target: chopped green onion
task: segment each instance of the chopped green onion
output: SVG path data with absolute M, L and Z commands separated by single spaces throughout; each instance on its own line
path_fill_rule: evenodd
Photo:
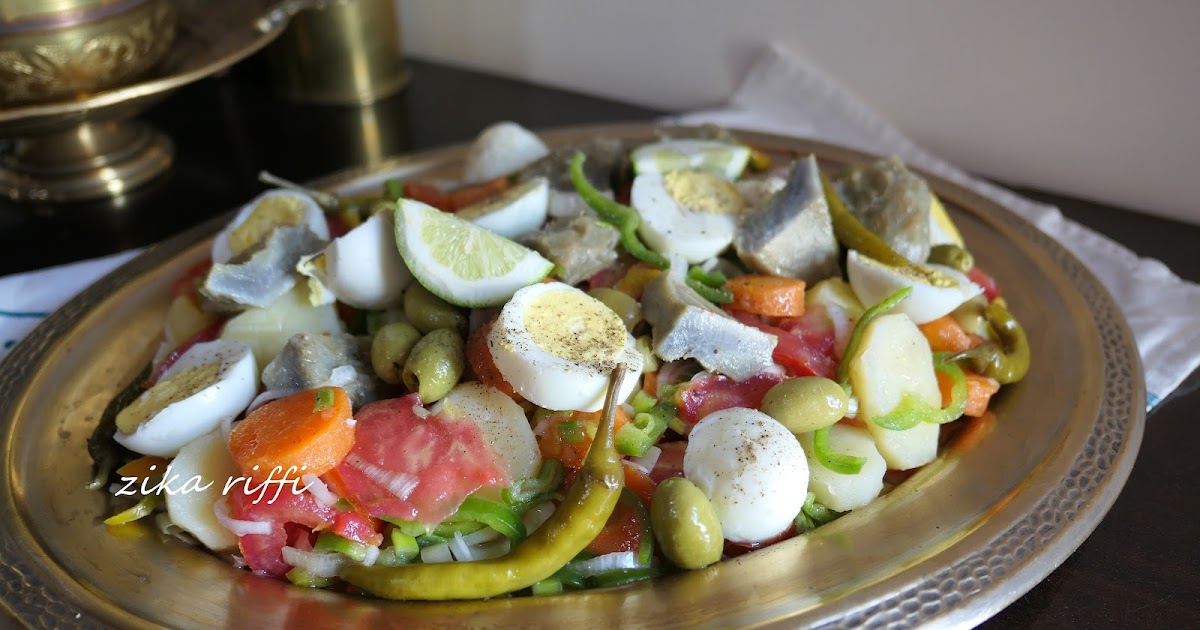
M 668 424 L 668 428 L 669 428 L 680 436 L 686 436 L 690 431 L 690 425 L 689 425 L 679 417 L 673 417 Z
M 288 571 L 286 574 L 287 579 L 296 585 L 308 588 L 328 588 L 333 586 L 337 582 L 337 578 L 327 578 L 317 576 L 302 568 L 296 567 Z
M 829 443 L 829 426 L 814 431 L 813 436 L 813 447 L 814 455 L 824 467 L 836 473 L 850 475 L 859 473 L 866 460 L 862 457 L 846 455 L 833 451 Z
M 531 594 L 535 596 L 540 596 L 557 594 L 564 591 L 562 582 L 551 577 L 544 579 L 533 584 L 531 588 Z
M 913 287 L 907 286 L 898 290 L 887 298 L 865 310 L 856 323 L 854 327 L 842 358 L 838 365 L 836 374 L 838 383 L 848 387 L 849 381 L 849 364 L 861 344 L 861 339 L 867 326 L 873 321 L 897 306 L 910 296 Z
M 586 438 L 583 428 L 579 420 L 570 420 L 557 423 L 557 427 L 562 441 L 569 444 L 577 444 L 583 442 Z
M 631 403 L 636 413 L 640 413 L 649 412 L 659 401 L 645 392 L 645 390 L 639 390 L 635 395 Z
M 399 519 L 385 516 L 378 517 L 396 526 L 396 529 L 407 536 L 416 537 L 427 533 L 426 527 L 418 522 Z
M 661 576 L 667 572 L 663 567 L 646 567 L 648 568 L 624 569 L 619 569 L 598 574 L 591 577 L 588 581 L 592 587 L 600 588 L 620 586 Z
M 707 272 L 698 266 L 694 266 L 688 269 L 687 277 L 712 288 L 719 289 L 723 288 L 727 280 L 727 276 L 715 268 L 712 272 Z
M 124 525 L 140 519 L 153 513 L 156 508 L 163 504 L 165 500 L 164 496 L 160 494 L 147 494 L 134 505 L 104 520 L 105 525 Z
M 335 552 L 340 553 L 358 562 L 363 562 L 366 558 L 368 546 L 348 539 L 328 531 L 318 533 L 317 541 L 313 546 L 313 552 Z
M 710 286 L 694 278 L 689 274 L 685 279 L 685 284 L 706 300 L 715 304 L 726 304 L 733 301 L 733 293 L 724 289 Z
M 395 201 L 404 197 L 404 185 L 402 181 L 394 178 L 390 178 L 384 181 L 384 197 L 390 201 Z
M 633 257 L 664 270 L 670 266 L 670 262 L 660 254 L 651 250 L 644 245 L 636 233 L 642 219 L 637 211 L 606 197 L 588 181 L 583 171 L 583 164 L 586 158 L 582 152 L 577 152 L 571 162 L 569 174 L 576 191 L 588 206 L 592 208 L 602 220 L 617 228 L 620 234 L 620 243 Z
M 469 495 L 463 502 L 454 515 L 447 519 L 448 523 L 463 522 L 476 522 L 493 528 L 509 539 L 513 547 L 520 543 L 527 535 L 525 526 L 519 515 L 510 507 L 504 503 Z
M 655 439 L 650 437 L 647 433 L 633 424 L 625 424 L 617 432 L 615 436 L 615 444 L 618 451 L 623 455 L 640 457 L 655 443 Z
M 795 519 L 795 526 L 797 533 L 803 534 L 814 530 L 817 526 L 809 516 L 802 510 L 798 513 Z
M 316 400 L 312 413 L 319 413 L 324 411 L 333 407 L 335 398 L 334 391 L 330 388 L 321 388 L 316 393 Z
M 654 539 L 649 511 L 639 496 L 632 492 L 628 487 L 623 487 L 618 501 L 633 510 L 639 529 L 639 546 L 637 551 L 639 564 L 649 565 L 653 557 Z

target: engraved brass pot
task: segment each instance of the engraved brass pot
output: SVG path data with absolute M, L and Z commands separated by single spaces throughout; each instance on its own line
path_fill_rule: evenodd
M 0 107 L 57 100 L 86 98 L 89 94 L 125 84 L 141 76 L 165 56 L 174 39 L 176 14 L 174 0 L 0 0 Z

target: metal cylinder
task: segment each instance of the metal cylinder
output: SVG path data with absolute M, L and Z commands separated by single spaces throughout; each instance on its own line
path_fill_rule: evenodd
M 408 82 L 409 74 L 403 59 L 395 0 L 345 0 L 319 8 L 305 9 L 296 14 L 279 40 L 272 45 L 271 56 L 276 88 L 284 97 L 303 102 L 348 105 L 368 104 L 397 92 Z

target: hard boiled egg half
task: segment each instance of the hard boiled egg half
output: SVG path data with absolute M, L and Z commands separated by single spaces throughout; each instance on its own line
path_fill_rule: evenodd
M 488 346 L 497 367 L 503 376 L 524 398 L 543 408 L 557 410 L 597 411 L 602 407 L 611 371 L 621 364 L 629 370 L 619 389 L 619 400 L 625 400 L 638 384 L 642 372 L 643 358 L 618 315 L 603 303 L 582 291 L 564 283 L 553 282 L 532 285 L 519 290 L 503 308 L 488 337 Z
M 240 341 L 218 340 L 194 345 L 163 373 L 158 382 L 117 415 L 115 440 L 130 450 L 147 455 L 173 457 L 189 442 L 211 431 L 224 421 L 235 417 L 247 407 L 257 393 L 257 365 L 250 346 Z
M 320 253 L 302 258 L 297 265 L 297 271 L 308 278 L 310 303 L 316 305 L 332 303 L 336 299 L 356 308 L 374 310 L 382 310 L 399 303 L 404 290 L 413 279 L 394 242 L 394 212 L 384 211 L 375 214 L 342 236 L 334 240 Z
M 732 243 L 737 229 L 738 220 L 746 204 L 734 186 L 719 176 L 701 170 L 676 170 L 665 173 L 647 173 L 638 175 L 634 180 L 631 191 L 631 203 L 642 219 L 637 233 L 651 249 L 668 257 L 681 257 L 689 263 L 699 263 L 718 255 Z
M 719 175 L 728 180 L 734 180 L 743 172 L 749 160 L 752 151 L 746 146 L 711 140 L 689 139 L 671 139 L 640 146 L 631 153 L 631 159 L 636 173 L 665 173 L 673 170 L 688 169 L 704 170 Z
M 912 287 L 912 294 L 898 306 L 893 311 L 907 314 L 916 324 L 923 324 L 946 315 L 968 300 L 982 293 L 983 289 L 968 279 L 964 274 L 946 266 L 930 264 L 926 266 L 940 273 L 945 282 L 943 286 L 937 286 L 921 276 L 900 268 L 887 265 L 851 249 L 847 258 L 847 273 L 850 285 L 862 304 L 869 307 L 887 298 L 903 287 Z
M 689 434 L 683 465 L 684 475 L 705 493 L 716 511 L 725 538 L 733 542 L 756 543 L 771 540 L 788 529 L 803 506 L 808 491 L 809 469 L 804 450 L 795 436 L 779 422 L 764 413 L 749 408 L 731 408 L 710 413 L 694 426 Z
M 212 248 L 212 261 L 217 264 L 225 264 L 266 238 L 276 227 L 305 225 L 319 239 L 327 241 L 330 236 L 327 222 L 320 206 L 309 196 L 297 191 L 277 189 L 264 192 L 241 208 L 235 217 L 215 238 Z

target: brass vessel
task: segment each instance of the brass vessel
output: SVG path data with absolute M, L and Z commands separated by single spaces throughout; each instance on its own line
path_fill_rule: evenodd
M 174 0 L 0 0 L 0 107 L 60 100 L 87 98 L 89 94 L 119 86 L 138 78 L 164 57 L 174 41 L 176 14 Z

